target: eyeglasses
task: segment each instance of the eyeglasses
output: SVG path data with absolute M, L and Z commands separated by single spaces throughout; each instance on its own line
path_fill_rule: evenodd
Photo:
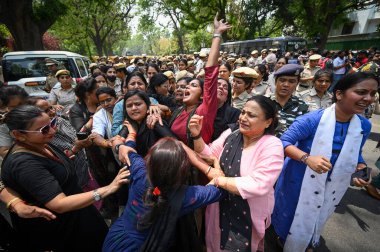
M 102 105 L 106 105 L 106 104 L 111 102 L 113 99 L 111 96 L 110 98 L 108 98 L 104 100 L 99 102 L 101 106 Z
M 42 127 L 39 130 L 35 131 L 23 130 L 19 130 L 20 132 L 33 133 L 41 133 L 43 135 L 47 135 L 49 132 L 51 127 L 52 128 L 56 128 L 58 123 L 57 117 L 56 117 L 52 119 L 49 124 Z

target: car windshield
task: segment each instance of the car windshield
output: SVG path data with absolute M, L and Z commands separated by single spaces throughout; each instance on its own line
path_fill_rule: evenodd
M 40 77 L 46 77 L 49 73 L 49 72 L 45 64 L 45 58 L 37 57 L 29 57 L 31 58 L 17 59 L 7 59 L 3 60 L 3 65 L 2 63 L 3 68 L 4 80 L 7 81 L 17 81 L 23 78 Z M 60 62 L 60 66 L 65 68 L 70 69 L 67 59 L 61 59 L 53 58 Z

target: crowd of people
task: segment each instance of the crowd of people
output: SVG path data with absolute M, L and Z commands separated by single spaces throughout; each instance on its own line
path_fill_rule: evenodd
M 1 170 L 0 197 L 10 212 L 12 227 L 2 219 L 1 224 L 9 235 L 0 235 L 1 246 L 12 251 L 260 251 L 315 251 L 323 228 L 350 185 L 366 188 L 371 196 L 380 199 L 378 191 L 380 179 L 351 178 L 352 174 L 367 168 L 361 150 L 371 131 L 370 116 L 379 112 L 379 74 L 380 52 L 373 48 L 353 54 L 349 52 L 310 51 L 281 53 L 273 49 L 253 50 L 250 57 L 220 51 L 221 35 L 231 27 L 228 23 L 214 19 L 214 32 L 210 52 L 157 58 L 143 55 L 132 60 L 122 56 L 111 61 L 103 57 L 89 66 L 91 76 L 82 82 L 74 83 L 69 70 L 57 68 L 59 62 L 46 58 L 46 64 L 51 72 L 47 79 L 46 90 L 50 92 L 48 100 L 31 96 L 18 86 L 0 87 L 0 142 Z

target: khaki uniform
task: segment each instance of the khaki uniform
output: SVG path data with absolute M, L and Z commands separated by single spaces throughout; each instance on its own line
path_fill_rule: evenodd
M 262 82 L 257 85 L 257 86 L 253 88 L 251 94 L 254 95 L 265 95 L 268 88 L 268 83 L 262 81 Z
M 49 74 L 46 78 L 46 80 L 45 89 L 49 91 L 53 89 L 53 87 L 57 84 L 58 80 L 57 79 L 53 74 Z
M 303 100 L 309 107 L 309 111 L 312 111 L 320 109 L 325 109 L 331 105 L 333 96 L 331 93 L 327 92 L 320 98 L 317 94 L 317 92 L 314 87 L 310 89 L 300 92 L 297 96 Z
M 302 78 L 306 78 L 314 76 L 317 71 L 321 69 L 319 66 L 317 66 L 313 68 L 311 68 L 307 65 L 306 65 L 303 72 L 301 73 L 300 77 Z M 311 79 L 310 81 L 304 82 L 300 82 L 297 87 L 296 92 L 299 93 L 306 90 L 311 89 L 313 86 L 313 82 Z
M 236 108 L 240 110 L 243 108 L 248 99 L 252 97 L 253 96 L 249 94 L 245 91 L 238 96 L 239 97 L 232 98 L 232 107 Z

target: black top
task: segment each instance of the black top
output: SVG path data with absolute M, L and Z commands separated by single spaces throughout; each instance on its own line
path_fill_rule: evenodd
M 143 157 L 147 154 L 150 148 L 160 139 L 164 137 L 169 137 L 178 138 L 171 131 L 169 127 L 165 121 L 163 121 L 163 126 L 162 126 L 158 123 L 156 123 L 153 129 L 149 129 L 146 125 L 146 121 L 145 120 L 137 127 L 139 127 L 137 131 L 136 141 L 137 147 L 136 146 L 137 153 Z M 128 131 L 126 127 L 124 127 L 120 130 L 119 135 L 123 137 L 127 137 L 128 133 Z
M 224 103 L 224 105 L 218 109 L 214 123 L 214 132 L 212 136 L 212 141 L 216 140 L 228 127 L 228 124 L 236 123 L 237 122 L 240 115 L 240 110 L 233 107 L 232 107 L 226 103 Z
M 90 118 L 94 113 L 89 112 L 87 107 L 85 104 L 79 103 L 77 103 L 73 105 L 70 110 L 69 115 L 70 122 L 71 124 L 78 133 L 84 125 L 87 123 Z
M 48 221 L 42 218 L 25 219 L 19 217 L 15 214 L 11 213 L 11 217 L 13 225 L 19 232 L 18 236 L 25 247 L 25 251 L 45 251 L 49 250 L 60 251 L 101 251 L 102 243 L 108 231 L 108 227 L 99 213 L 93 205 L 77 210 L 61 214 L 55 213 L 57 216 L 56 220 Z M 82 191 L 78 184 L 76 175 L 73 163 L 58 148 L 51 146 L 52 149 L 62 162 L 55 161 L 47 158 L 30 153 L 21 152 L 8 154 L 3 163 L 1 174 L 5 185 L 17 191 L 23 199 L 30 204 L 34 204 L 42 207 L 62 192 L 67 196 L 82 193 Z

